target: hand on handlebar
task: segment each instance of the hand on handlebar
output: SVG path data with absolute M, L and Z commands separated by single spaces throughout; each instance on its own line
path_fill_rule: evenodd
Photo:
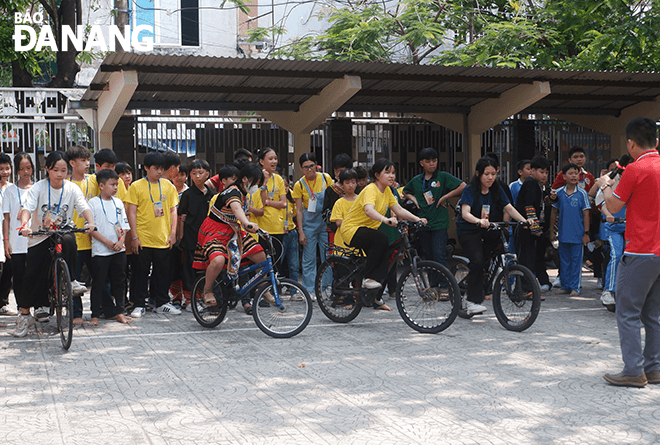
M 259 229 L 258 225 L 255 223 L 249 222 L 251 223 L 245 226 L 245 230 L 250 233 L 257 233 Z
M 383 222 L 388 225 L 394 227 L 396 227 L 398 223 L 397 217 L 393 216 L 389 218 L 385 218 Z
M 482 228 L 489 228 L 490 226 L 490 221 L 486 219 L 479 219 L 477 223 L 478 226 Z
M 607 216 L 606 217 L 606 222 L 610 223 L 614 223 L 615 221 L 615 217 L 611 215 Z

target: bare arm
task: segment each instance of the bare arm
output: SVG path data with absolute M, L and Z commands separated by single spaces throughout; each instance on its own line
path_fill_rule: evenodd
M 557 238 L 557 234 L 555 228 L 556 221 L 558 213 L 558 212 L 557 208 L 553 207 L 551 211 L 550 230 L 550 240 L 554 242 Z
M 400 219 L 404 219 L 416 221 L 420 221 L 423 220 L 414 215 L 397 203 L 391 207 L 392 212 Z
M 178 207 L 174 206 L 170 208 L 171 224 L 171 230 L 170 234 L 168 238 L 168 247 L 172 247 L 176 244 L 177 230 L 178 215 L 177 214 L 177 208 Z
M 420 208 L 419 204 L 415 196 L 411 194 L 405 193 L 403 193 L 403 196 L 413 202 L 417 208 Z
M 5 212 L 3 223 L 3 237 L 4 241 L 3 241 L 5 252 L 7 258 L 11 258 L 12 249 L 9 242 L 10 228 L 10 214 Z
M 298 231 L 300 244 L 306 245 L 306 237 L 304 233 L 303 226 L 304 217 L 303 216 L 303 205 L 302 198 L 295 198 L 296 206 L 297 226 L 299 229 Z
M 248 220 L 247 216 L 243 210 L 241 205 L 238 201 L 234 201 L 230 203 L 230 207 L 237 219 L 245 229 L 245 230 L 249 232 L 254 233 L 258 230 L 258 225 Z
M 461 196 L 464 188 L 466 187 L 466 183 L 462 182 L 457 188 L 449 192 L 440 198 L 436 207 L 439 207 L 440 205 L 444 205 L 444 201 L 445 202 L 449 199 L 454 197 Z
M 130 229 L 131 234 L 133 235 L 131 241 L 131 249 L 134 254 L 138 254 L 142 247 L 136 229 L 137 224 L 136 220 L 137 212 L 137 205 L 133 204 L 128 204 L 128 218 Z
M 590 209 L 588 209 L 583 211 L 584 222 L 584 226 L 585 232 L 589 230 L 590 222 Z M 589 236 L 586 232 L 583 236 L 583 237 L 582 241 L 584 245 L 588 244 L 590 240 Z

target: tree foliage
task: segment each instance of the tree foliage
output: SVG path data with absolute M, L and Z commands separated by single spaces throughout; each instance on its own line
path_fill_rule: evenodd
M 374 1 L 365 0 L 358 2 L 332 2 L 317 16 L 329 24 L 323 32 L 294 39 L 289 45 L 274 49 L 273 56 L 359 61 L 388 61 L 418 64 L 427 63 L 468 66 L 484 66 L 608 70 L 654 70 L 660 53 L 660 2 L 653 0 L 396 0 Z M 284 33 L 283 26 L 275 30 L 262 28 L 252 31 L 254 39 L 263 38 L 266 33 Z

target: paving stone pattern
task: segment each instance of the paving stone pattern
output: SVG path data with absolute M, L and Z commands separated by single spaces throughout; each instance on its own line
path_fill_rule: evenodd
M 63 352 L 52 321 L 24 339 L 12 338 L 13 320 L 1 317 L 8 327 L 0 329 L 0 421 L 3 431 L 3 444 L 310 444 L 660 444 L 660 384 L 640 389 L 609 387 L 601 376 L 606 372 L 619 372 L 622 366 L 615 320 L 598 302 L 594 279 L 585 279 L 586 288 L 581 298 L 548 294 L 536 324 L 523 334 L 504 331 L 489 308 L 488 314 L 468 320 L 458 319 L 444 334 L 426 335 L 416 333 L 402 322 L 397 311 L 386 313 L 365 308 L 356 320 L 343 326 L 328 321 L 317 307 L 308 329 L 293 339 L 275 340 L 263 334 L 243 311 L 229 311 L 229 319 L 213 331 L 198 326 L 190 312 L 177 316 L 149 313 L 129 326 L 102 320 L 99 328 L 76 328 L 71 350 Z

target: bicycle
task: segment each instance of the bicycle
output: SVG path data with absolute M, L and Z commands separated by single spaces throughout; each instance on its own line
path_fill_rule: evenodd
M 217 305 L 211 306 L 204 303 L 203 294 L 206 277 L 202 276 L 195 283 L 191 296 L 191 306 L 194 317 L 201 326 L 213 329 L 223 321 L 230 306 L 234 308 L 243 296 L 258 288 L 252 305 L 254 321 L 261 331 L 274 338 L 286 338 L 294 336 L 303 331 L 311 319 L 312 313 L 312 302 L 309 293 L 298 282 L 285 278 L 280 278 L 273 268 L 272 255 L 274 251 L 272 238 L 269 233 L 259 229 L 257 233 L 267 241 L 266 260 L 241 269 L 235 279 L 230 279 L 225 270 L 217 277 L 212 288 Z M 241 287 L 238 283 L 238 278 L 256 272 Z M 266 297 L 269 292 L 275 300 L 273 305 Z
M 73 306 L 72 291 L 70 275 L 68 264 L 62 256 L 62 239 L 64 235 L 72 233 L 85 233 L 87 229 L 81 228 L 72 228 L 66 227 L 60 229 L 51 231 L 41 230 L 31 233 L 30 236 L 45 236 L 49 238 L 51 243 L 49 250 L 52 260 L 49 269 L 49 276 L 52 277 L 52 282 L 49 288 L 48 295 L 50 303 L 50 311 L 49 316 L 56 315 L 57 322 L 57 326 L 60 336 L 63 349 L 68 350 L 72 344 L 73 324 Z
M 527 224 L 526 222 L 491 222 L 488 230 L 499 230 L 501 241 L 500 246 L 494 250 L 486 260 L 483 273 L 484 289 L 487 294 L 492 293 L 493 309 L 498 320 L 503 327 L 511 331 L 521 332 L 532 326 L 538 316 L 541 303 L 541 294 L 540 287 L 533 273 L 526 267 L 518 263 L 516 255 L 509 253 L 508 244 L 505 234 L 509 227 Z M 469 260 L 464 257 L 454 256 L 450 267 L 457 279 L 462 297 L 462 305 L 458 315 L 462 318 L 472 318 L 473 314 L 468 314 L 465 310 L 467 291 L 467 276 L 469 272 Z
M 390 246 L 388 272 L 400 261 L 406 264 L 396 285 L 396 301 L 398 312 L 407 325 L 420 333 L 438 333 L 449 327 L 456 318 L 460 302 L 458 284 L 449 270 L 439 263 L 421 260 L 411 243 L 408 229 L 420 229 L 424 223 L 403 220 L 396 225 L 402 238 Z M 331 250 L 341 255 L 330 255 L 318 270 L 315 285 L 318 304 L 322 311 L 330 320 L 340 323 L 346 323 L 356 318 L 363 306 L 372 306 L 375 300 L 381 297 L 385 287 L 373 290 L 368 290 L 361 287 L 366 260 L 365 256 L 353 249 L 348 249 L 330 245 Z

